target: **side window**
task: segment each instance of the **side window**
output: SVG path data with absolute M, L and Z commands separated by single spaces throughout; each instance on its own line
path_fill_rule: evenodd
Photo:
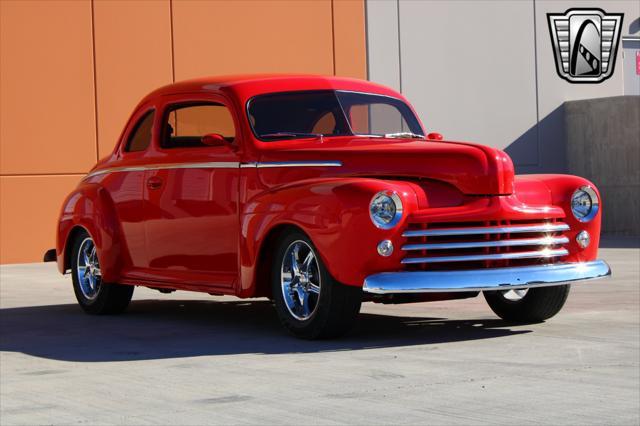
M 134 152 L 143 151 L 147 149 L 151 142 L 151 132 L 155 115 L 155 111 L 152 110 L 145 114 L 138 122 L 130 135 L 125 148 L 125 152 Z
M 177 148 L 184 148 L 207 147 L 201 142 L 202 136 L 213 133 L 222 135 L 230 144 L 235 138 L 235 128 L 231 114 L 225 105 L 215 104 L 198 104 L 196 105 L 179 105 L 170 108 L 165 115 L 165 120 L 161 147 L 166 149 Z

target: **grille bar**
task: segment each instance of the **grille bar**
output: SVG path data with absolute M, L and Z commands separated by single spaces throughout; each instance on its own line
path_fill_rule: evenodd
M 540 232 L 540 233 L 551 232 L 566 231 L 570 229 L 569 225 L 562 223 L 552 223 L 540 225 L 526 225 L 504 226 L 482 227 L 456 228 L 428 229 L 426 230 L 410 230 L 403 232 L 402 237 L 419 237 L 442 236 L 472 235 L 493 234 L 533 233 Z
M 434 243 L 420 244 L 406 244 L 401 248 L 405 251 L 416 250 L 461 249 L 475 248 L 498 247 L 529 246 L 551 246 L 561 244 L 565 244 L 570 241 L 567 237 L 561 236 L 563 237 L 553 237 L 533 238 L 491 241 L 469 242 Z
M 508 253 L 490 254 L 464 255 L 456 256 L 422 257 L 404 258 L 401 263 L 404 264 L 430 263 L 451 262 L 463 262 L 474 261 L 497 260 L 522 259 L 539 258 L 537 259 L 566 256 L 570 253 L 565 249 L 542 249 L 544 250 L 517 252 Z

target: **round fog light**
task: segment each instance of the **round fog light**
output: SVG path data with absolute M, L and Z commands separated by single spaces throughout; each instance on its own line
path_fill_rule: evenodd
M 394 248 L 392 242 L 389 240 L 383 240 L 378 244 L 377 249 L 378 254 L 384 257 L 388 257 L 389 256 L 393 253 Z
M 590 243 L 590 236 L 588 232 L 586 231 L 582 231 L 576 235 L 576 241 L 580 247 L 584 249 L 588 247 Z

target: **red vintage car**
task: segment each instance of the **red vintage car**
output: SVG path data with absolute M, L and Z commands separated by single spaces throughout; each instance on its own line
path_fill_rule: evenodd
M 111 155 L 99 161 L 64 202 L 59 221 L 55 256 L 61 273 L 71 271 L 75 294 L 82 309 L 91 314 L 119 313 L 128 306 L 135 286 L 146 286 L 163 292 L 186 290 L 242 297 L 270 297 L 283 325 L 295 335 L 307 338 L 336 336 L 350 329 L 363 301 L 399 303 L 476 297 L 481 291 L 496 315 L 515 322 L 542 321 L 555 315 L 565 303 L 571 283 L 610 275 L 610 267 L 597 257 L 601 217 L 599 192 L 591 182 L 579 177 L 563 175 L 514 176 L 512 160 L 501 150 L 471 143 L 446 141 L 437 133 L 427 134 L 411 105 L 401 94 L 377 84 L 353 79 L 310 76 L 234 76 L 194 80 L 168 85 L 147 95 L 135 109 Z

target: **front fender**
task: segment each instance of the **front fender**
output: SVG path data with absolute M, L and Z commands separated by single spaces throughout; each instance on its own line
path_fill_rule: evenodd
M 376 246 L 380 241 L 399 234 L 404 227 L 407 216 L 418 206 L 414 184 L 408 182 L 361 178 L 344 178 L 340 179 L 326 179 L 301 182 L 263 193 L 248 202 L 240 218 L 241 227 L 240 262 L 241 266 L 240 295 L 251 296 L 255 288 L 258 257 L 266 238 L 273 229 L 282 225 L 291 225 L 302 229 L 310 238 L 316 247 L 322 260 L 333 277 L 340 282 L 348 285 L 361 286 L 366 276 L 372 273 L 397 268 L 397 263 L 377 254 Z M 369 216 L 369 203 L 376 193 L 385 190 L 395 191 L 401 198 L 404 211 L 402 219 L 392 230 L 383 230 L 375 227 Z
M 58 224 L 56 249 L 58 268 L 62 274 L 68 269 L 71 254 L 69 244 L 73 244 L 69 237 L 77 228 L 82 228 L 90 234 L 95 243 L 103 279 L 107 282 L 117 282 L 120 277 L 120 273 L 130 259 L 127 251 L 123 244 L 122 233 L 118 223 L 113 201 L 106 190 L 98 184 L 82 182 L 65 200 L 62 207 Z
M 602 207 L 602 198 L 596 186 L 587 179 L 571 175 L 549 174 L 517 176 L 516 180 L 516 196 L 522 201 L 529 204 L 549 204 L 560 207 L 564 210 L 565 214 L 563 221 L 569 225 L 571 229 L 564 234 L 571 240 L 567 246 L 570 254 L 566 261 L 571 262 L 583 262 L 597 259 L 601 227 Z M 596 191 L 600 204 L 598 213 L 590 222 L 584 223 L 576 219 L 571 210 L 571 195 L 582 186 L 590 186 Z M 574 239 L 581 230 L 586 230 L 591 235 L 591 244 L 585 249 L 580 248 Z M 541 190 L 542 185 L 546 191 Z

